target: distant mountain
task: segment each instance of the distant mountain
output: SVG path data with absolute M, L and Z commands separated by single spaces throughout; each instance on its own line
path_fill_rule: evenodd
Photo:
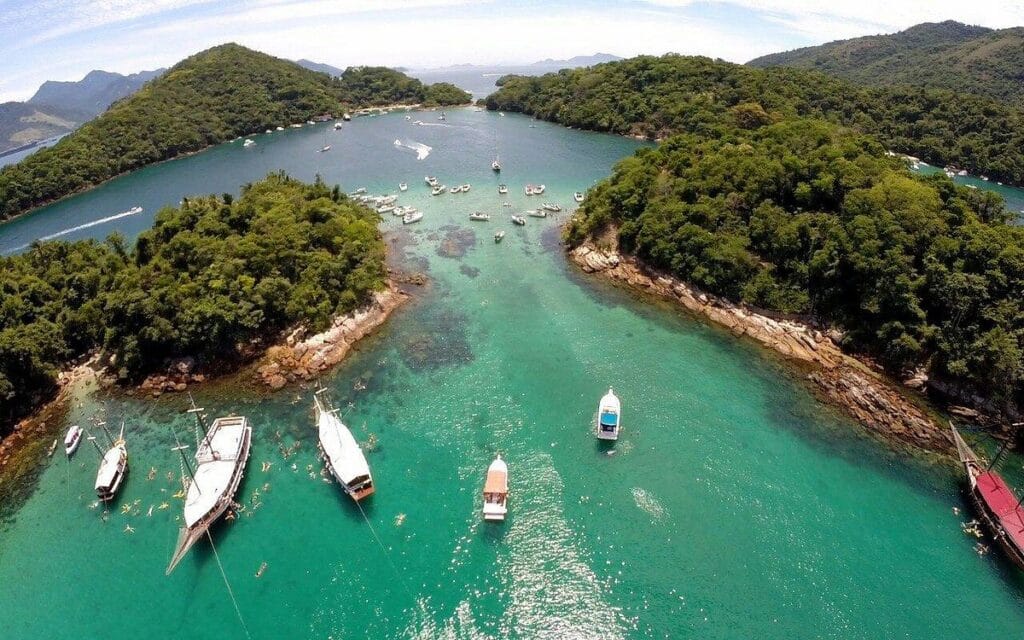
M 343 75 L 343 70 L 333 66 L 304 59 L 301 59 L 294 62 L 302 67 L 315 72 L 326 73 L 329 75 L 337 77 Z
M 45 81 L 36 93 L 28 100 L 28 104 L 37 105 L 47 105 L 67 111 L 80 112 L 90 118 L 100 114 L 116 101 L 133 94 L 147 82 L 163 73 L 164 68 L 127 75 L 99 70 L 90 71 L 81 81 Z
M 0 153 L 71 132 L 82 122 L 87 119 L 87 115 L 77 112 L 70 112 L 46 105 L 35 105 L 19 102 L 0 103 Z
M 531 66 L 536 66 L 566 68 L 574 68 L 590 66 L 597 64 L 622 60 L 623 58 L 612 54 L 602 53 L 598 53 L 588 56 L 575 56 L 571 58 L 562 60 L 557 60 L 549 58 L 541 61 L 536 62 Z
M 938 23 L 924 23 L 895 34 L 869 36 L 832 42 L 823 45 L 764 56 L 750 61 L 748 65 L 758 67 L 782 66 L 817 70 L 862 84 L 882 86 L 909 85 L 945 89 L 981 95 L 1019 106 L 1024 106 L 1024 27 L 997 30 L 947 21 Z

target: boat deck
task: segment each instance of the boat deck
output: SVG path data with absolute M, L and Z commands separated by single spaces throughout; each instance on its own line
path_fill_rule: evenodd
M 1010 488 L 999 474 L 991 471 L 986 471 L 976 477 L 977 490 L 981 498 L 996 517 L 1006 534 L 1018 549 L 1024 549 L 1024 508 L 1018 503 L 1018 499 Z

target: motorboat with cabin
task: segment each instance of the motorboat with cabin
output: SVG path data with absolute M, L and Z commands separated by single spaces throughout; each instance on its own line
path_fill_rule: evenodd
M 515 224 L 523 227 L 526 223 L 525 217 L 513 215 L 510 220 Z
M 501 165 L 498 158 L 496 157 L 494 161 L 492 162 L 491 167 L 494 172 L 500 172 L 501 170 Z
M 434 187 L 438 186 L 438 181 L 436 177 L 432 176 L 426 176 L 425 181 L 428 186 Z
M 607 440 L 617 440 L 619 436 L 620 428 L 621 407 L 619 398 L 614 393 L 612 388 L 609 388 L 608 393 L 601 398 L 598 409 L 596 421 L 596 435 L 598 439 Z
M 338 416 L 338 410 L 332 406 L 326 395 L 326 389 L 321 388 L 314 393 L 314 408 L 317 424 L 319 445 L 325 464 L 332 475 L 349 497 L 358 502 L 374 493 L 375 487 L 370 470 L 363 452 L 350 431 Z
M 431 190 L 431 195 L 436 196 L 444 194 L 447 190 L 444 185 L 436 185 Z
M 83 433 L 83 429 L 78 425 L 73 425 L 68 430 L 64 439 L 64 444 L 66 456 L 70 458 L 76 451 L 80 443 Z
M 196 436 L 201 436 L 194 457 L 194 470 L 184 454 L 184 447 L 176 447 L 189 474 L 183 510 L 183 519 L 174 553 L 166 570 L 166 575 L 170 574 L 192 546 L 208 532 L 209 527 L 232 505 L 242 480 L 251 449 L 252 428 L 245 416 L 219 417 L 207 428 L 202 412 L 193 401 L 187 412 L 194 416 L 196 423 Z
M 254 140 L 250 139 L 246 138 L 243 143 L 243 147 L 250 147 L 256 145 L 256 143 Z
M 403 192 L 407 191 L 408 187 L 408 183 L 403 182 L 399 184 L 399 189 L 402 193 Z
M 574 200 L 578 203 L 582 203 L 583 202 L 585 197 L 583 193 L 582 192 L 576 191 L 573 196 Z
M 485 521 L 504 521 L 507 513 L 508 483 L 508 467 L 499 454 L 488 468 L 483 491 L 483 516 Z
M 420 221 L 423 217 L 423 213 L 419 211 L 412 211 L 404 215 L 402 220 L 403 224 L 411 224 Z
M 540 218 L 545 218 L 548 216 L 548 212 L 542 209 L 536 209 L 532 210 L 525 211 L 528 216 Z
M 494 234 L 494 240 L 495 244 L 500 243 L 503 239 L 505 236 L 505 232 L 503 231 L 499 231 Z
M 508 191 L 508 186 L 505 184 L 499 184 L 498 187 L 498 193 L 501 194 L 507 194 L 509 190 Z
M 480 212 L 476 212 L 469 214 L 470 221 L 490 221 L 490 215 L 486 213 Z
M 551 203 L 543 203 L 541 208 L 547 211 L 554 212 L 558 212 L 562 211 L 562 207 L 559 205 Z

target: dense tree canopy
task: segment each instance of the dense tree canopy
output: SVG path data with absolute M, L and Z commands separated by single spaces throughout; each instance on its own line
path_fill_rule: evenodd
M 152 229 L 142 234 L 131 252 L 119 241 L 41 242 L 22 255 L 0 259 L 0 353 L 0 432 L 54 391 L 56 374 L 63 365 L 100 346 L 114 356 L 118 375 L 131 379 L 161 366 L 168 357 L 191 356 L 205 362 L 238 359 L 250 344 L 276 336 L 284 329 L 300 323 L 313 330 L 323 327 L 333 315 L 348 311 L 367 301 L 372 291 L 383 286 L 385 248 L 377 227 L 378 214 L 319 182 L 309 186 L 278 173 L 244 188 L 240 199 L 209 197 L 185 199 L 181 207 L 159 211 Z
M 807 315 L 845 330 L 847 348 L 873 355 L 895 373 L 923 366 L 936 378 L 948 380 L 997 402 L 1020 402 L 1024 388 L 1024 229 L 1008 223 L 1010 217 L 997 194 L 956 186 L 944 176 L 919 177 L 910 173 L 898 159 L 887 157 L 875 139 L 821 120 L 794 119 L 774 124 L 717 131 L 714 137 L 692 134 L 676 136 L 619 163 L 611 177 L 594 187 L 566 232 L 571 245 L 614 229 L 621 249 L 713 293 L 767 309 Z M 756 109 L 741 119 L 757 118 Z
M 39 151 L 19 163 L 0 169 L 0 219 L 4 219 L 145 165 L 195 151 L 241 136 L 307 120 L 321 114 L 336 114 L 345 109 L 379 104 L 423 102 L 431 88 L 395 70 L 361 67 L 348 69 L 340 79 L 305 69 L 299 65 L 230 43 L 204 51 L 180 62 L 132 96 L 120 102 L 50 148 Z M 450 90 L 444 86 L 435 89 L 437 102 L 453 99 Z M 460 102 L 469 102 L 468 94 Z
M 1007 182 L 1024 185 L 1024 114 L 1010 106 L 982 97 L 932 89 L 907 87 L 863 87 L 813 71 L 783 68 L 757 69 L 708 59 L 671 54 L 660 57 L 645 56 L 536 77 L 510 76 L 501 79 L 499 90 L 487 98 L 487 108 L 521 112 L 570 126 L 660 139 L 677 132 L 713 135 L 726 132 L 735 125 L 750 126 L 800 116 L 820 118 L 875 135 L 888 148 L 920 157 L 935 165 L 951 164 Z

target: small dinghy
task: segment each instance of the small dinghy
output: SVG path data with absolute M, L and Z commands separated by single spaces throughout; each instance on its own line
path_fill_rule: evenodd
M 576 203 L 581 203 L 584 201 L 584 195 L 582 192 L 576 191 L 573 196 Z
M 503 231 L 499 231 L 495 233 L 494 237 L 494 241 L 496 244 L 501 242 L 505 236 L 505 232 Z
M 610 387 L 608 393 L 600 400 L 596 422 L 596 435 L 598 439 L 607 440 L 617 440 L 619 435 L 620 427 L 620 416 L 621 412 L 620 401 Z
M 70 458 L 76 451 L 80 443 L 83 432 L 82 428 L 77 425 L 73 425 L 67 432 L 64 442 L 66 456 Z
M 521 216 L 516 216 L 511 216 L 511 221 L 515 224 L 523 227 L 526 223 L 526 219 Z
M 331 148 L 331 146 L 330 145 L 326 145 L 320 149 L 319 152 L 322 153 L 329 151 Z
M 404 182 L 399 184 L 399 189 L 402 193 L 403 192 L 407 191 L 408 187 L 407 183 L 404 183 Z
M 492 163 L 491 167 L 494 172 L 500 172 L 501 170 L 501 165 L 497 157 L 496 157 L 494 161 Z
M 504 521 L 507 511 L 508 482 L 507 484 L 508 472 L 507 466 L 499 454 L 488 468 L 483 493 L 484 500 L 483 507 L 483 516 L 485 521 Z
M 334 127 L 335 130 L 341 130 L 342 128 L 342 123 L 340 122 L 335 122 Z
M 458 186 L 454 186 L 449 189 L 449 193 L 454 194 L 461 193 L 463 189 L 464 188 L 460 185 Z

